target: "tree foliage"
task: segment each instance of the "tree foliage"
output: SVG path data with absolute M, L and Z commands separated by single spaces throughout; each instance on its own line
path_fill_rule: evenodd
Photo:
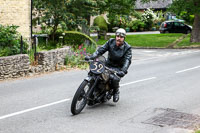
M 77 29 L 78 26 L 82 26 L 83 31 L 86 26 L 86 31 L 90 21 L 90 16 L 93 16 L 101 14 L 106 12 L 109 14 L 108 17 L 113 17 L 117 15 L 128 15 L 133 11 L 135 0 L 41 0 L 34 0 L 34 8 L 39 14 L 36 18 L 36 19 L 40 18 L 41 21 L 51 29 L 50 34 L 54 36 L 55 33 L 58 29 L 60 25 L 62 29 L 73 30 Z M 51 20 L 53 21 L 48 21 Z
M 13 55 L 20 54 L 20 50 L 21 44 L 20 46 L 21 40 L 21 35 L 17 30 L 18 26 L 13 25 L 11 26 L 4 26 L 0 24 L 0 32 L 1 30 L 0 35 L 0 57 L 3 56 L 8 56 Z M 24 41 L 23 40 L 24 49 L 23 53 L 27 52 L 28 44 Z
M 125 15 L 129 15 L 134 12 L 134 8 L 135 2 L 137 0 L 106 0 L 106 6 L 104 6 L 104 10 L 108 13 L 108 18 L 110 19 L 114 19 L 116 15 L 122 16 Z
M 170 7 L 170 11 L 171 11 L 177 14 L 178 15 L 180 15 L 183 11 L 187 13 L 189 15 L 194 14 L 194 19 L 192 32 L 190 41 L 193 42 L 200 42 L 200 0 L 173 0 L 173 2 Z M 159 1 L 157 0 L 141 0 L 144 2 L 155 1 Z M 162 0 L 165 1 L 167 0 Z
M 40 17 L 41 22 L 44 23 L 47 28 L 50 28 L 50 33 L 49 33 L 52 37 L 54 41 L 54 38 L 55 34 L 59 27 L 60 26 L 62 30 L 63 29 L 68 30 L 75 30 L 79 26 L 85 25 L 89 24 L 90 19 L 89 21 L 91 15 L 96 15 L 100 13 L 100 7 L 106 4 L 105 3 L 105 2 L 101 0 L 41 0 L 34 0 L 34 8 L 37 14 L 35 14 L 35 19 L 39 19 Z
M 200 42 L 200 1 L 198 0 L 174 0 L 172 6 L 171 4 L 170 10 L 177 14 L 177 15 L 181 15 L 181 14 L 183 11 L 187 13 L 189 15 L 195 14 L 194 15 L 194 17 L 193 28 L 190 41 L 193 42 Z

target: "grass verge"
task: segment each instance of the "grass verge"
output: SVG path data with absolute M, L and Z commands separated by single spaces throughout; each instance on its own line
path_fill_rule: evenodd
M 152 34 L 134 35 L 127 35 L 125 41 L 129 43 L 130 45 L 134 47 L 151 48 L 165 48 L 171 44 L 184 35 L 184 34 L 175 33 L 172 33 L 168 34 Z M 189 34 L 186 38 L 181 41 L 177 43 L 175 48 L 180 48 L 184 46 L 188 46 L 199 45 L 200 47 L 200 43 L 190 43 L 190 36 Z M 100 45 L 104 44 L 107 40 L 102 39 L 98 39 L 100 40 L 96 43 L 99 45 Z M 114 38 L 116 36 L 111 36 L 111 38 Z
M 190 47 L 200 47 L 200 43 L 191 43 L 190 40 L 191 34 L 189 35 L 176 45 L 178 46 L 176 47 L 184 47 L 182 48 L 187 47 L 185 48 Z

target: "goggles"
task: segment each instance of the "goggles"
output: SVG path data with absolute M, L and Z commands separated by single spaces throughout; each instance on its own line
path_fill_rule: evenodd
M 125 34 L 120 32 L 116 32 L 116 36 L 125 37 L 126 35 Z

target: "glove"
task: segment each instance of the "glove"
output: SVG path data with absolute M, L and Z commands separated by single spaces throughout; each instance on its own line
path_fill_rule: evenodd
M 89 56 L 85 56 L 85 60 L 88 61 L 91 59 Z
M 126 74 L 122 71 L 118 71 L 117 74 L 119 77 L 124 77 L 125 75 Z

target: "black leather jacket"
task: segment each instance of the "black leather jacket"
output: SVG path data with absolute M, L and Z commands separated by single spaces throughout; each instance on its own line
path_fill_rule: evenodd
M 126 74 L 127 72 L 127 71 L 131 63 L 132 56 L 132 52 L 131 47 L 128 43 L 124 41 L 123 45 L 119 47 L 116 46 L 116 41 L 115 39 L 111 39 L 104 44 L 104 45 L 97 49 L 97 51 L 93 53 L 91 57 L 94 58 L 99 57 L 97 56 L 103 55 L 107 50 L 108 52 L 108 58 L 106 64 L 108 66 L 116 68 L 125 72 Z

